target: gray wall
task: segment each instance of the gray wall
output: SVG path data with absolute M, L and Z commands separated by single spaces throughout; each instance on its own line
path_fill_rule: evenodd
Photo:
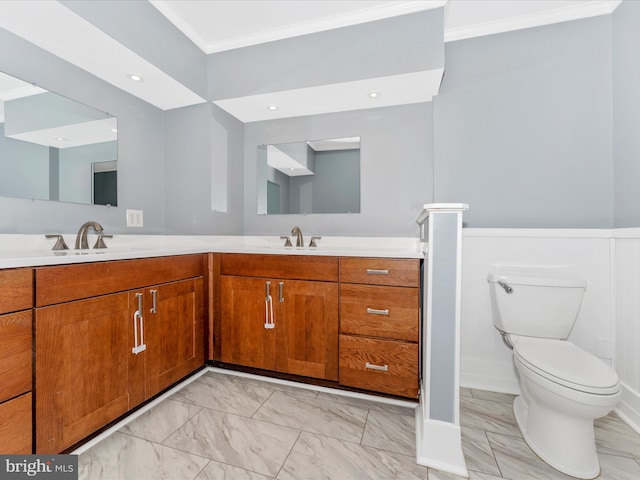
M 245 125 L 245 159 L 244 234 L 276 235 L 288 233 L 294 225 L 299 225 L 305 234 L 342 235 L 417 236 L 418 228 L 414 220 L 422 205 L 433 201 L 432 110 L 430 102 L 412 105 L 249 123 Z M 309 139 L 339 138 L 351 136 L 361 136 L 361 214 L 257 215 L 257 154 L 259 145 L 305 141 Z
M 440 93 L 433 101 L 434 118 L 435 200 L 439 202 L 465 202 L 471 207 L 465 214 L 465 227 L 612 228 L 613 197 L 612 124 L 612 32 L 610 15 L 449 43 L 446 47 L 446 69 Z
M 244 141 L 243 124 L 211 103 L 176 109 L 165 112 L 166 148 L 165 220 L 166 234 L 242 234 L 243 210 L 242 206 L 244 181 L 243 156 Z M 226 183 L 227 189 L 227 213 L 213 212 L 211 208 L 211 196 L 213 188 L 217 188 Z M 227 174 L 224 178 L 211 168 L 213 157 L 227 162 Z
M 614 101 L 613 105 L 614 117 L 613 123 L 614 187 L 614 227 L 640 227 L 640 70 L 638 47 L 640 43 L 640 2 L 625 1 L 617 8 L 613 15 L 613 83 Z
M 93 24 L 107 34 L 177 80 L 202 97 L 207 99 L 207 76 L 206 55 L 152 5 L 146 1 L 129 1 L 95 0 L 88 1 L 62 0 L 61 3 Z
M 433 103 L 243 124 L 213 106 L 204 105 L 164 112 L 0 29 L 0 70 L 116 116 L 119 128 L 118 162 L 120 189 L 119 207 L 87 206 L 0 197 L 0 233 L 75 232 L 82 222 L 94 218 L 112 233 L 220 233 L 281 234 L 297 223 L 307 232 L 331 235 L 417 235 L 414 216 L 425 202 L 469 202 L 464 225 L 475 227 L 585 227 L 640 226 L 639 165 L 640 141 L 634 131 L 640 116 L 639 69 L 635 54 L 640 4 L 625 1 L 613 15 L 446 43 L 446 69 L 441 91 Z M 360 32 L 372 43 L 350 46 L 336 74 L 323 69 L 321 78 L 314 74 L 331 59 L 311 60 L 302 46 L 321 50 L 336 31 L 271 44 L 263 58 L 259 47 L 252 47 L 206 58 L 145 2 L 63 2 L 200 94 L 207 88 L 214 97 L 359 78 L 365 75 L 397 73 L 444 63 L 443 46 L 427 47 L 434 30 L 441 34 L 442 8 L 426 21 L 434 27 L 427 32 L 408 27 L 416 17 L 402 16 L 393 21 L 342 30 L 337 39 Z M 297 215 L 261 216 L 256 215 L 256 146 L 262 144 L 351 136 L 362 136 L 362 214 Z M 210 169 L 213 161 L 227 161 L 227 213 L 210 212 L 211 182 L 223 181 Z M 125 208 L 144 209 L 145 228 L 132 230 L 125 227 Z M 279 52 L 297 61 L 267 69 L 262 62 Z M 414 48 L 399 56 L 397 40 L 404 45 L 413 38 Z M 372 50 L 384 54 L 385 61 L 369 62 Z M 346 64 L 346 58 L 356 58 L 360 48 L 363 63 Z M 144 27 L 137 30 L 134 14 L 140 16 Z
M 213 54 L 208 56 L 209 99 L 213 100 L 364 79 L 441 68 L 444 64 L 444 36 L 443 7 L 432 10 L 290 38 Z
M 162 233 L 164 229 L 164 116 L 162 111 L 77 68 L 0 28 L 0 43 L 3 47 L 0 53 L 0 71 L 37 84 L 42 87 L 118 117 L 118 161 L 120 194 L 118 207 L 94 206 L 0 197 L 0 233 L 75 233 L 82 223 L 90 219 L 100 222 L 108 233 Z M 126 208 L 140 209 L 144 211 L 144 229 L 127 230 L 125 214 Z

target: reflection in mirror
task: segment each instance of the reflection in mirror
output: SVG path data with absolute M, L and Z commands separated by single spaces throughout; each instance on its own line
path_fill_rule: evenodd
M 110 115 L 30 84 L 0 72 L 0 196 L 117 206 L 117 119 Z
M 321 213 L 360 213 L 360 137 L 350 137 L 333 139 L 258 146 L 258 214 L 298 214 Z

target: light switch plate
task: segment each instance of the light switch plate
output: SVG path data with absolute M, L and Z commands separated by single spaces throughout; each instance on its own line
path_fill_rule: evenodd
M 138 210 L 126 209 L 126 221 L 127 227 L 143 227 L 143 210 Z

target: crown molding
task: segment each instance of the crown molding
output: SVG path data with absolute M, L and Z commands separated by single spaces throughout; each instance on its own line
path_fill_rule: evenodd
M 623 0 L 599 0 L 578 5 L 550 10 L 539 13 L 514 17 L 456 28 L 445 29 L 444 41 L 448 42 L 501 33 L 569 21 L 610 14 L 621 4 Z
M 264 43 L 272 41 L 344 27 L 437 8 L 445 6 L 448 0 L 423 0 L 399 1 L 394 3 L 356 11 L 349 14 L 342 14 L 316 20 L 263 31 L 248 35 L 240 35 L 208 43 L 174 10 L 169 2 L 165 0 L 148 0 L 156 8 L 179 29 L 197 46 L 207 54 Z
M 199 48 L 204 52 L 207 53 L 207 43 L 203 37 L 194 29 L 192 28 L 190 24 L 179 15 L 167 1 L 163 0 L 147 0 L 153 6 L 173 24 L 177 28 Z

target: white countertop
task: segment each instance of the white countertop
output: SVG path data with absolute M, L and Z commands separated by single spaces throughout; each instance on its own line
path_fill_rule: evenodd
M 8 268 L 79 263 L 212 252 L 229 253 L 341 256 L 403 258 L 423 258 L 426 251 L 426 245 L 417 238 L 400 237 L 323 237 L 317 241 L 319 247 L 283 247 L 284 241 L 277 236 L 237 236 L 215 235 L 210 236 L 188 235 L 115 235 L 110 239 L 105 239 L 108 249 L 74 250 L 75 234 L 64 234 L 64 239 L 71 249 L 60 251 L 51 251 L 56 239 L 46 239 L 44 235 L 0 234 L 0 268 Z M 89 234 L 89 245 L 95 244 L 96 236 Z

